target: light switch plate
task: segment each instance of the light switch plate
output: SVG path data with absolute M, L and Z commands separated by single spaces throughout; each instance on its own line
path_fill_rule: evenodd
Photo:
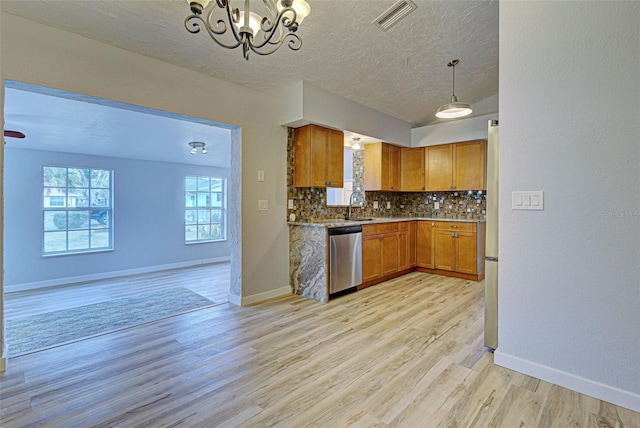
M 374 209 L 378 209 L 379 206 L 378 201 L 374 201 L 373 206 Z
M 258 206 L 258 210 L 261 211 L 267 211 L 268 209 L 268 200 L 259 200 Z
M 512 210 L 544 210 L 544 202 L 543 191 L 512 191 Z
M 258 170 L 258 182 L 264 182 L 265 180 L 265 175 L 264 170 Z
M 387 201 L 387 209 L 391 209 L 391 202 Z
M 294 209 L 294 201 L 293 199 L 289 199 L 288 202 L 288 209 Z

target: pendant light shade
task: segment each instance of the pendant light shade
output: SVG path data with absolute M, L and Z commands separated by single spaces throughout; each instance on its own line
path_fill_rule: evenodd
M 466 116 L 472 113 L 472 107 L 468 104 L 459 102 L 455 94 L 455 67 L 459 62 L 458 58 L 454 60 L 450 61 L 447 65 L 453 69 L 453 77 L 452 94 L 451 101 L 448 103 L 439 107 L 436 113 L 436 117 L 441 118 L 447 119 L 452 118 L 457 118 Z

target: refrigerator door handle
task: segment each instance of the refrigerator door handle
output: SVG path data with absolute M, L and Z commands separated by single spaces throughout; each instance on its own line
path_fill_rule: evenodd
M 487 256 L 486 258 L 485 256 L 485 260 L 487 261 L 491 261 L 498 262 L 498 258 L 496 257 Z

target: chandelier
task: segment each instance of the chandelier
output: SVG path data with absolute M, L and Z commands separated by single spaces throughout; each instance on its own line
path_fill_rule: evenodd
M 285 41 L 289 48 L 295 51 L 300 49 L 302 42 L 299 36 L 295 33 L 305 17 L 310 14 L 310 5 L 304 0 L 262 0 L 266 8 L 266 16 L 261 16 L 250 10 L 250 0 L 244 0 L 244 9 L 240 10 L 230 6 L 230 0 L 215 0 L 215 5 L 207 7 L 211 0 L 187 0 L 192 14 L 185 19 L 185 28 L 192 34 L 198 33 L 203 27 L 214 42 L 227 49 L 233 49 L 242 46 L 244 60 L 248 60 L 251 50 L 259 55 L 268 55 L 278 50 Z

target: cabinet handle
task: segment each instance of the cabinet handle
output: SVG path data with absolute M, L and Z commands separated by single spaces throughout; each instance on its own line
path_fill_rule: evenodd
M 331 185 L 333 183 L 331 181 L 327 181 L 326 183 L 327 185 Z

